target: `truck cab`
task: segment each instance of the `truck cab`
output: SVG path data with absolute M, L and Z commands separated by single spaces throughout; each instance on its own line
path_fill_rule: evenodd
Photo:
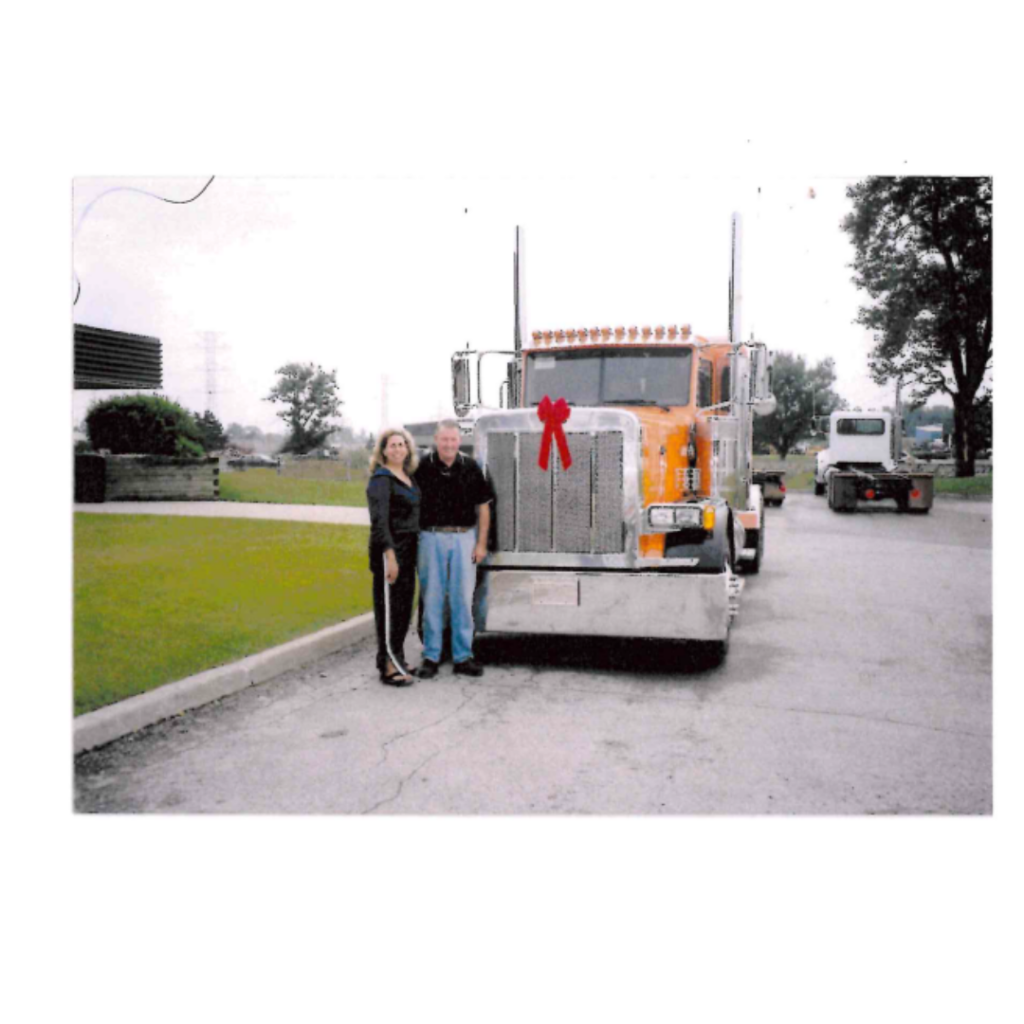
M 901 512 L 928 512 L 933 500 L 933 474 L 908 470 L 903 464 L 901 422 L 886 411 L 836 411 L 829 418 L 829 447 L 817 454 L 814 487 L 816 496 L 828 495 L 829 507 L 836 511 L 855 511 L 858 501 L 894 500 Z
M 518 408 L 479 412 L 474 421 L 474 454 L 489 475 L 495 491 L 492 540 L 477 592 L 476 623 L 479 631 L 637 636 L 724 642 L 739 599 L 738 566 L 757 573 L 763 554 L 763 499 L 751 476 L 752 415 L 775 407 L 769 391 L 767 348 L 756 342 L 735 344 L 694 335 L 688 326 L 537 331 L 520 356 Z
M 818 453 L 816 459 L 815 482 L 817 494 L 824 494 L 827 470 L 833 466 L 858 467 L 868 470 L 894 471 L 898 462 L 892 415 L 887 412 L 855 412 L 841 411 L 832 413 L 829 419 L 829 447 Z
M 518 231 L 515 267 L 515 347 L 511 351 L 457 352 L 452 356 L 453 407 L 463 432 L 472 432 L 472 455 L 490 477 L 495 495 L 488 555 L 478 567 L 474 612 L 476 632 L 650 638 L 703 642 L 723 656 L 743 585 L 736 571 L 759 572 L 764 550 L 764 499 L 752 471 L 752 416 L 771 414 L 775 407 L 770 384 L 770 354 L 763 342 L 741 340 L 740 217 L 732 216 L 728 337 L 697 336 L 689 326 L 570 328 L 523 333 L 520 329 Z M 483 393 L 483 357 L 504 360 L 498 410 L 472 399 Z

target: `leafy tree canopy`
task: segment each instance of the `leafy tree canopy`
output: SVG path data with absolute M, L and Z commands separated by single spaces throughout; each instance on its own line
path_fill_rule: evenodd
M 800 439 L 811 435 L 814 428 L 813 418 L 828 415 L 834 410 L 845 408 L 847 404 L 832 390 L 836 377 L 833 359 L 827 358 L 808 370 L 803 357 L 786 352 L 777 352 L 774 356 L 772 371 L 772 389 L 777 403 L 775 412 L 766 417 L 756 417 L 754 421 L 754 446 L 760 449 L 772 444 L 783 459 Z
M 329 372 L 311 363 L 303 364 L 294 362 L 277 369 L 278 380 L 265 400 L 285 406 L 277 414 L 288 425 L 290 434 L 282 451 L 304 454 L 323 445 L 324 441 L 339 425 L 330 421 L 333 417 L 338 416 L 343 403 L 338 397 L 338 386 L 335 369 Z
M 992 362 L 992 182 L 991 178 L 870 177 L 846 190 L 855 207 L 841 224 L 854 244 L 853 282 L 869 294 L 871 302 L 860 309 L 857 321 L 874 331 L 875 345 L 869 364 L 876 383 L 897 379 L 912 386 L 911 399 L 916 404 L 941 391 L 952 398 L 955 414 L 954 437 L 959 476 L 973 475 L 974 406 Z

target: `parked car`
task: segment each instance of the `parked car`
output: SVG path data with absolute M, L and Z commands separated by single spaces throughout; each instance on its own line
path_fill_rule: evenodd
M 916 446 L 910 451 L 914 458 L 926 461 L 947 459 L 952 457 L 951 449 L 947 446 L 940 443 L 935 443 L 927 445 Z
M 786 472 L 771 470 L 754 471 L 752 477 L 753 483 L 761 486 L 765 505 L 778 507 L 782 505 L 786 495 L 786 486 L 783 478 Z
M 281 464 L 279 458 L 275 458 L 264 454 L 247 454 L 228 459 L 227 466 L 246 467 L 277 467 Z

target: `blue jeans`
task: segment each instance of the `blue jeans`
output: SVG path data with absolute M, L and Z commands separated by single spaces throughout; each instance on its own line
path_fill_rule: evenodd
M 458 664 L 472 658 L 473 628 L 472 606 L 476 580 L 476 565 L 471 559 L 476 543 L 475 529 L 461 533 L 438 533 L 423 531 L 419 536 L 418 567 L 423 606 L 424 658 L 438 663 L 441 657 L 445 601 L 449 604 L 452 632 L 452 653 L 454 663 Z

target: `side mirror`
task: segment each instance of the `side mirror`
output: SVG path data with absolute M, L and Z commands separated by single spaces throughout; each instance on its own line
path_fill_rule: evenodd
M 472 404 L 471 391 L 471 369 L 468 353 L 457 353 L 453 356 L 452 366 L 453 406 L 457 416 L 463 416 Z
M 751 403 L 753 411 L 756 416 L 768 416 L 775 412 L 777 405 L 777 400 L 773 394 Z

